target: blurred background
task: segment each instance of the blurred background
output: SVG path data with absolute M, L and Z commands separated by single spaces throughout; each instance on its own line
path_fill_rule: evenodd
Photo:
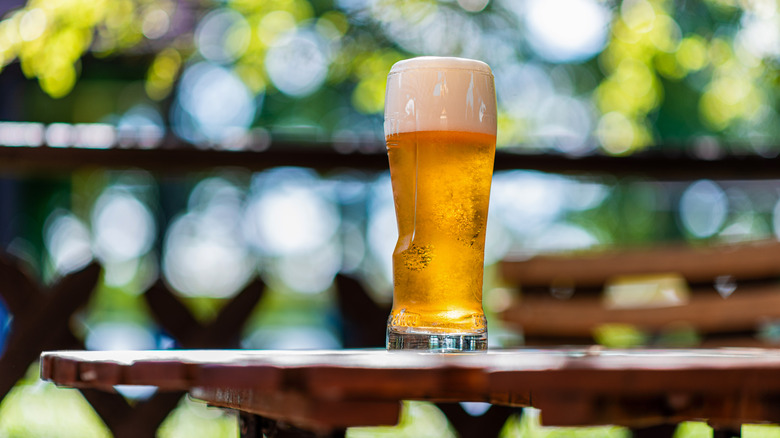
M 555 252 L 668 244 L 700 245 L 777 239 L 780 234 L 780 179 L 753 177 L 750 167 L 735 167 L 742 175 L 660 179 L 650 166 L 633 176 L 621 171 L 621 161 L 640 164 L 643 156 L 686 157 L 692 164 L 743 158 L 773 160 L 780 151 L 780 4 L 775 0 L 521 0 L 28 0 L 1 0 L 0 5 L 0 251 L 18 262 L 44 288 L 96 261 L 103 270 L 88 304 L 69 321 L 70 331 L 90 349 L 147 349 L 183 346 L 152 317 L 142 295 L 160 279 L 200 323 L 207 325 L 232 298 L 258 277 L 265 291 L 239 335 L 241 348 L 338 348 L 346 345 L 333 281 L 339 273 L 357 279 L 380 308 L 391 300 L 391 255 L 397 234 L 383 142 L 382 122 L 386 76 L 393 62 L 416 55 L 452 55 L 485 60 L 494 70 L 498 100 L 499 163 L 513 160 L 494 175 L 486 248 L 485 306 L 490 315 L 504 308 L 509 286 L 497 274 L 499 260 Z M 0 404 L 0 436 L 110 436 L 110 431 L 79 393 L 39 383 L 35 365 Z M 236 436 L 235 417 L 183 400 L 161 425 L 159 436 Z M 427 404 L 412 404 L 407 410 L 408 436 L 452 435 L 440 413 Z M 491 318 L 490 340 L 493 347 L 523 345 L 523 336 Z M 541 156 L 567 164 L 577 172 L 552 173 L 522 165 L 524 157 Z M 517 421 L 506 426 L 506 436 L 554 435 Z M 0 346 L 14 330 L 12 311 L 0 307 Z M 589 171 L 587 164 L 590 157 L 611 158 L 615 172 Z M 294 165 L 312 155 L 329 157 L 327 168 Z M 113 151 L 150 152 L 130 165 Z M 251 166 L 242 166 L 242 152 L 258 155 Z M 296 152 L 283 166 L 273 164 L 285 151 Z M 622 428 L 588 433 L 625 435 Z M 152 395 L 126 392 L 131 402 Z M 216 161 L 191 163 L 189 156 L 212 158 Z M 350 430 L 351 436 L 383 432 Z

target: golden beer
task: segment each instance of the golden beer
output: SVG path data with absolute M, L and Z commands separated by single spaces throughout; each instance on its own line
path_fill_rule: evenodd
M 399 236 L 393 255 L 393 276 L 394 284 L 393 307 L 388 323 L 387 345 L 389 349 L 417 349 L 439 351 L 475 351 L 487 349 L 487 330 L 482 305 L 482 292 L 485 234 L 495 150 L 495 94 L 492 77 L 486 65 L 475 61 L 446 58 L 417 58 L 389 74 L 386 102 L 386 141 L 393 189 Z M 394 72 L 407 75 L 402 78 L 394 78 Z

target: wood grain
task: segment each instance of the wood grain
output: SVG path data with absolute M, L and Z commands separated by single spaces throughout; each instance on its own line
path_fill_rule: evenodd
M 309 351 L 305 352 L 226 350 L 122 352 L 51 352 L 42 354 L 41 378 L 66 386 L 106 389 L 119 378 L 121 383 L 161 385 L 161 389 L 186 389 L 196 398 L 213 405 L 234 408 L 317 431 L 326 431 L 350 426 L 390 424 L 397 421 L 399 400 L 457 401 L 485 401 L 504 406 L 534 406 L 543 409 L 543 424 L 561 425 L 620 424 L 631 426 L 643 426 L 703 418 L 719 425 L 734 426 L 747 422 L 780 421 L 780 378 L 780 349 L 609 350 L 596 347 L 584 349 L 534 349 L 490 351 L 484 354 L 452 354 L 396 353 L 378 350 Z

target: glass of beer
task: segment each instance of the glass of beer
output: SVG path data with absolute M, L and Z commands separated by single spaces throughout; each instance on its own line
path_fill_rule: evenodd
M 487 349 L 487 327 L 482 305 L 482 293 L 485 235 L 496 142 L 496 97 L 492 72 L 487 64 L 474 60 L 445 57 L 421 57 L 397 62 L 389 72 L 386 93 L 384 125 L 399 236 L 393 255 L 393 307 L 387 323 L 387 349 L 392 350 L 418 350 L 446 352 L 483 351 Z

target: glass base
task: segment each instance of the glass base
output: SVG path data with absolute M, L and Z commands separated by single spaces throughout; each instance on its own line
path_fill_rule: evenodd
M 442 334 L 420 333 L 404 333 L 398 332 L 388 329 L 387 334 L 387 350 L 408 350 L 449 353 L 466 352 L 483 352 L 487 351 L 487 333 L 477 334 Z

